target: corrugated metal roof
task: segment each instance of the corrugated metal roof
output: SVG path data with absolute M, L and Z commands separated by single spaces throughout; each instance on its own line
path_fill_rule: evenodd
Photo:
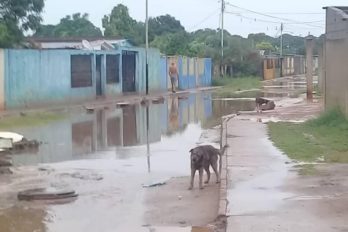
M 75 38 L 28 38 L 27 41 L 35 47 L 42 49 L 78 49 L 101 50 L 105 50 L 111 49 L 111 47 L 115 48 L 122 47 L 132 47 L 133 45 L 129 40 L 125 39 L 120 39 L 116 37 L 112 37 L 104 38 L 103 37 L 93 38 L 73 37 Z

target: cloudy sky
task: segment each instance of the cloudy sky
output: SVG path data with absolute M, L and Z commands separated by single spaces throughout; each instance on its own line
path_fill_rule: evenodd
M 263 32 L 272 36 L 277 36 L 280 32 L 280 23 L 284 22 L 284 32 L 295 35 L 306 35 L 310 33 L 314 35 L 319 35 L 324 33 L 324 23 L 325 15 L 322 6 L 341 6 L 348 5 L 348 0 L 260 0 L 227 0 L 226 7 L 225 27 L 230 33 L 245 36 L 251 33 Z M 149 0 L 149 12 L 150 16 L 156 16 L 165 14 L 169 14 L 180 20 L 188 32 L 202 28 L 218 28 L 220 21 L 220 14 L 219 14 L 221 3 L 219 0 Z M 109 14 L 114 6 L 121 3 L 129 7 L 130 15 L 138 21 L 144 21 L 145 17 L 145 0 L 45 0 L 46 4 L 43 17 L 46 24 L 54 24 L 58 23 L 60 19 L 66 15 L 78 12 L 90 14 L 90 19 L 96 26 L 101 27 L 101 19 L 105 14 Z

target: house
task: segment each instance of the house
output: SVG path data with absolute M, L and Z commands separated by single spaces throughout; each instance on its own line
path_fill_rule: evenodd
M 304 75 L 306 71 L 306 57 L 302 55 L 292 54 L 286 54 L 282 58 L 278 55 L 271 55 L 263 57 L 262 67 L 263 79 L 266 80 L 271 80 L 276 78 L 289 76 Z M 319 62 L 319 56 L 313 56 L 313 73 L 318 76 Z
M 325 105 L 326 109 L 338 107 L 348 116 L 348 6 L 343 7 L 325 7 L 326 13 L 326 37 L 324 45 L 324 84 Z
M 55 104 L 63 104 L 93 100 L 99 97 L 109 98 L 113 98 L 126 93 L 145 93 L 145 48 L 127 48 L 123 47 L 118 49 L 108 50 L 52 49 L 6 49 L 0 50 L 0 109 L 8 109 L 37 107 Z M 148 53 L 149 61 L 149 90 L 152 92 L 166 91 L 166 88 L 161 88 L 160 61 L 160 54 L 158 49 L 150 49 Z
M 115 98 L 124 94 L 144 94 L 146 89 L 146 53 L 145 48 L 137 47 L 117 47 L 115 43 L 109 41 L 114 48 L 97 50 L 72 48 L 81 42 L 71 42 L 68 50 L 65 42 L 53 49 L 46 44 L 46 49 L 0 49 L 0 110 L 39 107 L 55 104 L 62 104 L 78 103 L 103 98 Z M 212 62 L 210 58 L 175 57 L 174 59 L 178 66 L 179 76 L 178 89 L 191 89 L 199 87 L 210 86 L 212 74 L 211 70 Z M 149 89 L 151 93 L 167 91 L 170 85 L 168 74 L 168 65 L 174 58 L 161 56 L 159 50 L 150 48 L 148 52 L 149 78 Z

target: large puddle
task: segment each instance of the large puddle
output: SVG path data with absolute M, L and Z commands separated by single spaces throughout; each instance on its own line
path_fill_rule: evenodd
M 210 93 L 199 93 L 185 96 L 168 98 L 163 104 L 150 104 L 149 109 L 149 129 L 147 134 L 146 117 L 146 107 L 139 105 L 133 105 L 123 108 L 111 106 L 88 113 L 83 110 L 74 110 L 67 113 L 63 119 L 33 128 L 17 128 L 13 131 L 22 134 L 29 139 L 35 139 L 43 142 L 39 149 L 12 155 L 13 164 L 23 170 L 29 168 L 30 172 L 22 174 L 0 187 L 0 231 L 47 231 L 51 232 L 68 231 L 171 231 L 171 226 L 182 225 L 181 231 L 191 231 L 191 225 L 202 226 L 201 217 L 189 219 L 193 215 L 180 215 L 146 219 L 145 215 L 154 212 L 153 206 L 146 202 L 156 202 L 155 206 L 174 215 L 178 212 L 176 204 L 168 204 L 166 199 L 178 201 L 178 196 L 183 196 L 180 206 L 183 212 L 190 204 L 189 200 L 200 196 L 212 199 L 209 192 L 214 193 L 215 185 L 211 186 L 205 197 L 195 191 L 191 192 L 187 191 L 186 177 L 190 174 L 189 150 L 202 140 L 201 135 L 207 129 L 219 124 L 221 116 L 243 110 L 251 110 L 255 107 L 253 101 L 213 101 Z M 76 200 L 64 204 L 35 202 L 31 203 L 18 202 L 15 198 L 17 191 L 34 187 L 60 187 L 73 189 L 80 195 Z M 172 181 L 166 185 L 174 189 L 162 199 L 154 191 L 150 196 L 143 186 L 167 181 L 171 178 L 184 176 L 183 180 Z M 151 152 L 147 155 L 147 141 L 149 142 Z M 204 220 L 215 220 L 208 215 Z M 195 228 L 192 231 L 202 231 Z M 150 197 L 157 196 L 156 200 Z
M 33 128 L 17 128 L 13 131 L 22 134 L 29 139 L 35 139 L 43 143 L 38 151 L 30 151 L 13 155 L 13 162 L 15 166 L 34 165 L 41 163 L 54 163 L 72 160 L 101 159 L 115 159 L 124 160 L 146 155 L 147 134 L 146 119 L 146 107 L 139 105 L 131 105 L 125 108 L 107 107 L 110 109 L 96 109 L 92 114 L 84 111 L 76 112 L 69 112 L 64 119 L 46 125 Z M 175 152 L 177 147 L 184 147 L 188 148 L 197 142 L 204 128 L 209 128 L 218 124 L 221 116 L 242 110 L 253 109 L 255 104 L 251 101 L 213 101 L 210 93 L 202 93 L 189 95 L 185 97 L 175 97 L 167 99 L 164 104 L 153 104 L 149 106 L 149 126 L 148 137 L 152 155 Z

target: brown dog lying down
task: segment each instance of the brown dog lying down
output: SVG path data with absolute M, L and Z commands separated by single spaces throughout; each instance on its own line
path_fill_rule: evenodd
M 191 178 L 189 190 L 193 189 L 194 181 L 194 177 L 197 170 L 198 170 L 199 174 L 199 188 L 203 190 L 203 170 L 205 170 L 207 174 L 207 180 L 205 181 L 206 185 L 210 180 L 210 169 L 209 171 L 210 166 L 212 167 L 216 175 L 216 183 L 220 183 L 220 174 L 218 173 L 217 164 L 219 157 L 224 154 L 226 147 L 226 145 L 221 151 L 217 149 L 210 145 L 202 145 L 190 150 L 191 156 Z
M 268 110 L 273 110 L 275 109 L 275 105 L 274 101 L 269 100 L 264 98 L 258 97 L 255 99 L 256 107 L 257 112 L 260 112 Z

